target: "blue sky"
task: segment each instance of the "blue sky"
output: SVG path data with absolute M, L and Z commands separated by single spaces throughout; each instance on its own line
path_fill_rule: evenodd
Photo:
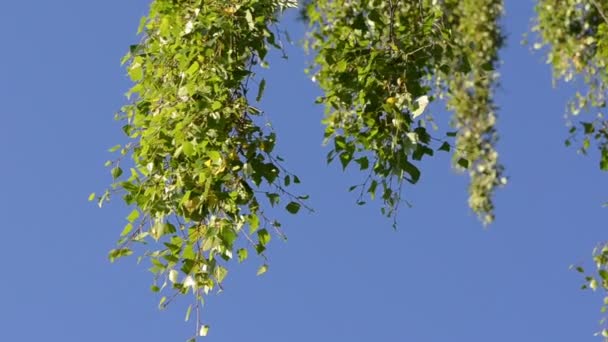
M 317 213 L 281 217 L 289 240 L 285 243 L 272 240 L 270 271 L 263 277 L 255 277 L 256 259 L 232 268 L 222 294 L 209 298 L 203 314 L 211 329 L 208 341 L 410 341 L 421 342 L 456 341 L 598 341 L 592 335 L 599 327 L 601 295 L 579 290 L 583 278 L 569 269 L 570 264 L 584 262 L 590 267 L 591 248 L 605 237 L 607 177 L 598 170 L 596 158 L 577 155 L 575 148 L 565 149 L 564 105 L 572 90 L 566 87 L 552 88 L 550 71 L 541 55 L 518 43 L 529 28 L 533 1 L 507 1 L 506 32 L 510 40 L 503 54 L 502 85 L 498 92 L 501 139 L 499 149 L 511 182 L 497 196 L 497 222 L 485 231 L 466 206 L 466 179 L 450 169 L 448 154 L 424 162 L 421 184 L 404 189 L 413 208 L 400 210 L 398 232 L 380 215 L 377 206 L 359 207 L 346 189 L 359 181 L 360 174 L 340 172 L 337 166 L 325 166 L 326 149 L 321 147 L 323 109 L 312 103 L 318 91 L 303 73 L 306 58 L 297 45 L 289 48 L 290 61 L 273 60 L 263 104 L 279 134 L 278 147 L 290 168 L 299 175 Z M 149 291 L 152 277 L 133 257 L 110 265 L 106 252 L 113 247 L 129 209 L 117 200 L 101 210 L 86 201 L 89 192 L 102 190 L 111 180 L 103 164 L 111 156 L 106 149 L 124 140 L 112 114 L 126 101 L 123 95 L 130 85 L 118 61 L 133 41 L 139 18 L 145 14 L 148 1 L 8 1 L 0 12 L 0 39 L 4 45 L 0 54 L 0 146 L 1 164 L 0 216 L 3 228 L 0 275 L 0 341 L 185 341 L 195 329 L 183 321 L 187 298 L 161 312 L 157 310 L 158 297 Z M 300 38 L 304 27 L 288 18 L 286 24 L 294 39 Z M 446 117 L 446 111 L 436 109 L 435 116 Z

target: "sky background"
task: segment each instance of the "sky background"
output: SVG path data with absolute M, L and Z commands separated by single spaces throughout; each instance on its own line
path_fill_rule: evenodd
M 550 70 L 541 55 L 520 44 L 522 34 L 531 27 L 532 0 L 507 1 L 505 28 L 509 43 L 503 52 L 502 85 L 498 92 L 501 140 L 499 150 L 511 182 L 497 194 L 497 222 L 484 230 L 466 205 L 467 178 L 452 171 L 447 153 L 423 162 L 423 176 L 418 186 L 405 188 L 405 195 L 414 208 L 401 210 L 397 232 L 374 205 L 359 208 L 346 188 L 361 181 L 358 173 L 341 173 L 337 165 L 325 166 L 326 149 L 321 146 L 323 109 L 312 102 L 319 91 L 303 72 L 306 58 L 297 44 L 288 48 L 289 60 L 272 59 L 263 106 L 278 132 L 278 149 L 303 182 L 302 190 L 310 194 L 315 214 L 279 215 L 289 239 L 285 244 L 275 238 L 270 248 L 270 271 L 261 278 L 254 275 L 261 261 L 252 258 L 244 265 L 233 264 L 222 294 L 209 298 L 202 315 L 211 328 L 207 341 L 401 341 L 424 342 L 455 341 L 599 341 L 592 334 L 599 329 L 601 295 L 579 290 L 583 279 L 568 266 L 582 262 L 591 267 L 591 249 L 605 237 L 607 177 L 598 170 L 597 158 L 578 155 L 575 148 L 565 148 L 564 104 L 572 92 L 566 87 L 552 88 Z M 185 341 L 195 329 L 183 320 L 190 298 L 183 298 L 163 312 L 157 311 L 158 296 L 149 291 L 153 276 L 132 257 L 111 265 L 107 259 L 130 211 L 117 199 L 102 210 L 86 200 L 90 192 L 103 190 L 112 180 L 103 163 L 112 156 L 106 149 L 125 140 L 112 114 L 124 104 L 129 83 L 119 60 L 134 41 L 139 18 L 147 12 L 148 0 L 117 0 L 95 1 L 58 0 L 54 1 L 5 1 L 0 12 L 0 118 L 0 216 L 2 228 L 0 255 L 0 341 Z M 285 22 L 294 40 L 300 40 L 304 27 L 288 15 Z M 434 110 L 436 118 L 450 115 L 443 110 Z

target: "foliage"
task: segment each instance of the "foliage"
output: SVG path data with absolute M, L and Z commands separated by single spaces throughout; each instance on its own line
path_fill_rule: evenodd
M 495 147 L 498 138 L 495 126 L 496 122 L 495 108 L 492 91 L 498 77 L 496 70 L 499 50 L 503 44 L 503 40 L 498 23 L 503 10 L 502 0 L 451 0 L 445 2 L 446 17 L 454 33 L 455 48 L 451 71 L 443 75 L 447 80 L 449 96 L 448 107 L 454 111 L 454 126 L 458 129 L 456 161 L 464 158 L 472 163 L 469 171 L 471 179 L 469 190 L 469 205 L 485 225 L 494 222 L 494 212 L 493 193 L 497 187 L 506 183 L 506 179 L 503 175 L 504 168 L 498 161 L 498 154 Z
M 384 202 L 383 213 L 391 217 L 397 209 L 400 201 L 402 182 L 406 180 L 413 184 L 420 179 L 420 171 L 414 162 L 426 155 L 432 156 L 431 139 L 425 127 L 414 120 L 423 113 L 430 98 L 429 73 L 435 72 L 441 65 L 445 51 L 449 49 L 447 42 L 448 34 L 443 26 L 442 13 L 439 7 L 427 1 L 405 3 L 381 1 L 352 0 L 338 1 L 320 0 L 310 4 L 307 13 L 312 29 L 309 47 L 317 53 L 311 71 L 326 95 L 317 100 L 326 105 L 327 112 L 325 138 L 334 144 L 327 157 L 329 163 L 337 158 L 345 169 L 353 160 L 362 171 L 366 171 L 369 175 L 359 187 L 373 198 L 378 190 Z
M 285 171 L 280 164 L 281 158 L 273 154 L 277 136 L 270 128 L 260 124 L 262 111 L 251 104 L 248 97 L 249 85 L 255 81 L 254 67 L 265 65 L 269 46 L 280 48 L 276 36 L 270 29 L 285 4 L 274 0 L 255 0 L 233 3 L 222 1 L 185 1 L 157 0 L 152 3 L 149 15 L 141 21 L 140 30 L 144 35 L 141 44 L 132 46 L 125 59 L 130 78 L 135 84 L 128 93 L 133 102 L 123 108 L 117 118 L 124 121 L 123 131 L 132 140 L 125 146 L 112 149 L 132 158 L 132 166 L 124 174 L 122 157 L 110 164 L 114 183 L 112 188 L 99 198 L 100 205 L 116 192 L 121 193 L 126 203 L 135 207 L 127 218 L 129 222 L 122 232 L 118 247 L 110 252 L 110 260 L 132 254 L 132 243 L 154 240 L 157 249 L 144 253 L 150 260 L 156 281 L 152 288 L 155 293 L 170 284 L 175 294 L 169 298 L 164 295 L 159 305 L 164 308 L 176 294 L 194 293 L 197 300 L 195 306 L 198 314 L 203 296 L 221 284 L 227 273 L 226 263 L 236 255 L 241 262 L 248 257 L 248 249 L 262 255 L 271 239 L 270 230 L 279 230 L 281 224 L 267 217 L 266 208 L 284 203 L 287 212 L 296 214 L 304 204 L 305 197 L 292 195 L 285 188 L 300 181 L 296 176 Z M 257 101 L 263 96 L 265 80 L 258 80 Z M 197 319 L 197 335 L 206 335 L 207 328 Z M 264 263 L 257 274 L 263 273 L 268 267 Z
M 596 268 L 596 273 L 585 275 L 585 279 L 586 283 L 582 286 L 582 289 L 590 289 L 594 291 L 601 288 L 605 290 L 608 289 L 608 244 L 599 244 L 593 251 L 593 258 Z M 602 330 L 595 335 L 601 335 L 605 340 L 608 339 L 608 321 L 605 316 L 600 322 L 602 326 Z M 608 294 L 604 294 L 603 305 L 601 308 L 601 313 L 606 313 L 608 310 Z M 581 265 L 574 268 L 581 273 L 585 273 L 585 270 Z
M 538 18 L 534 29 L 538 34 L 539 41 L 533 45 L 537 50 L 549 45 L 547 62 L 552 66 L 555 78 L 568 82 L 576 81 L 582 89 L 578 91 L 568 105 L 567 113 L 571 121 L 570 135 L 566 142 L 568 147 L 582 135 L 582 141 L 579 151 L 586 154 L 593 141 L 600 152 L 600 170 L 608 171 L 608 122 L 605 118 L 606 94 L 608 87 L 608 45 L 608 0 L 540 0 L 536 7 Z M 608 244 L 602 244 L 592 252 L 598 272 L 585 276 L 587 284 L 582 288 L 603 289 L 608 292 Z M 577 119 L 580 114 L 596 110 L 598 111 L 595 117 L 590 120 Z M 604 327 L 600 333 L 608 342 L 608 327 L 605 317 L 602 321 Z M 582 266 L 576 269 L 584 273 Z M 608 296 L 603 302 L 608 305 Z M 603 306 L 602 313 L 608 308 Z
M 196 336 L 206 336 L 209 327 L 200 320 L 200 308 L 206 294 L 220 286 L 228 271 L 228 262 L 236 256 L 240 263 L 253 253 L 263 257 L 273 232 L 283 237 L 280 223 L 271 218 L 272 207 L 280 206 L 293 215 L 306 207 L 307 196 L 294 195 L 289 188 L 301 180 L 282 166 L 283 159 L 273 152 L 278 139 L 261 110 L 253 104 L 263 98 L 266 82 L 255 75 L 258 67 L 269 67 L 266 58 L 270 48 L 282 49 L 278 22 L 282 11 L 298 4 L 291 0 L 152 0 L 149 14 L 142 19 L 139 30 L 143 41 L 132 46 L 123 61 L 134 84 L 127 94 L 131 102 L 117 115 L 129 140 L 125 146 L 118 145 L 110 150 L 121 155 L 108 163 L 114 183 L 110 189 L 97 198 L 100 206 L 118 193 L 133 208 L 116 248 L 110 252 L 110 260 L 133 254 L 134 243 L 150 243 L 155 247 L 139 256 L 149 258 L 156 281 L 151 289 L 156 293 L 170 285 L 174 294 L 162 298 L 159 306 L 164 307 L 179 294 L 194 293 L 196 300 L 186 314 L 196 311 Z M 324 92 L 316 101 L 325 106 L 325 140 L 330 146 L 327 162 L 339 161 L 343 169 L 356 165 L 364 173 L 363 182 L 350 188 L 360 190 L 358 204 L 365 204 L 364 195 L 383 198 L 382 214 L 395 218 L 402 199 L 404 183 L 416 184 L 422 175 L 418 162 L 438 151 L 453 152 L 454 167 L 470 172 L 469 205 L 485 225 L 494 221 L 494 192 L 507 181 L 496 148 L 498 139 L 493 92 L 498 82 L 499 53 L 504 40 L 499 23 L 503 10 L 502 0 L 307 0 L 298 6 L 310 30 L 304 46 L 315 55 L 307 71 Z M 549 47 L 548 61 L 553 67 L 555 78 L 567 81 L 581 78 L 584 90 L 576 94 L 568 109 L 572 118 L 582 112 L 606 106 L 608 20 L 606 0 L 538 0 L 535 48 Z M 583 135 L 581 151 L 586 153 L 594 141 L 601 152 L 600 168 L 608 171 L 608 123 L 601 112 L 596 118 L 572 124 L 567 145 Z M 608 289 L 608 247 L 602 245 L 595 253 L 598 274 L 587 276 L 588 287 Z M 452 114 L 452 133 L 446 127 L 440 139 L 429 127 L 436 129 L 429 105 L 443 99 Z M 264 261 L 257 274 L 265 273 L 269 267 Z
M 433 139 L 421 119 L 416 120 L 436 96 L 449 96 L 448 107 L 455 112 L 454 127 L 458 129 L 455 156 L 456 165 L 470 169 L 471 180 L 469 205 L 486 225 L 494 220 L 492 196 L 495 187 L 506 182 L 502 174 L 503 168 L 497 161 L 494 105 L 491 101 L 498 50 L 503 43 L 497 23 L 502 12 L 502 1 L 425 1 L 411 2 L 391 1 L 321 0 L 308 3 L 306 17 L 312 26 L 310 48 L 317 53 L 311 70 L 326 94 L 317 101 L 326 105 L 326 140 L 334 143 L 327 161 L 338 157 L 344 169 L 354 160 L 362 171 L 369 169 L 367 178 L 359 187 L 374 198 L 377 188 L 381 191 L 385 206 L 382 210 L 388 216 L 393 215 L 399 206 L 403 179 L 415 184 L 422 174 L 413 162 L 434 154 L 430 144 Z M 438 149 L 450 151 L 450 145 L 445 141 Z M 478 8 L 487 8 L 481 13 Z
M 590 146 L 590 140 L 596 140 L 602 156 L 600 164 L 601 170 L 608 170 L 608 142 L 606 135 L 604 115 L 601 110 L 606 107 L 606 83 L 608 76 L 606 69 L 608 61 L 608 47 L 606 43 L 608 36 L 608 18 L 605 13 L 604 7 L 608 8 L 607 2 L 574 0 L 568 0 L 566 5 L 563 1 L 555 1 L 543 0 L 537 4 L 538 20 L 535 30 L 539 32 L 540 40 L 534 47 L 540 49 L 546 45 L 551 45 L 547 61 L 552 65 L 555 78 L 568 82 L 580 79 L 585 86 L 581 91 L 577 92 L 568 107 L 568 114 L 573 118 L 586 111 L 593 109 L 600 109 L 597 118 L 592 120 L 573 124 L 570 130 L 571 136 L 566 142 L 570 145 L 578 133 L 582 133 L 584 137 L 581 149 L 585 153 Z

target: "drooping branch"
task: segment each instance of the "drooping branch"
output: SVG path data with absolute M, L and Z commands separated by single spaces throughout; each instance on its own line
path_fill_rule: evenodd
M 494 192 L 497 187 L 507 182 L 503 175 L 504 167 L 499 163 L 496 147 L 498 136 L 496 129 L 496 107 L 492 98 L 498 75 L 497 71 L 498 53 L 503 44 L 503 38 L 498 24 L 503 11 L 502 0 L 454 0 L 445 2 L 446 19 L 454 32 L 455 56 L 452 60 L 452 67 L 449 74 L 442 75 L 446 79 L 448 95 L 448 107 L 454 111 L 453 125 L 458 129 L 456 144 L 455 160 L 467 159 L 471 181 L 469 187 L 469 205 L 485 225 L 494 221 Z
M 286 211 L 296 214 L 303 205 L 303 197 L 294 195 L 286 189 L 293 174 L 283 176 L 283 170 L 273 153 L 277 135 L 258 122 L 262 112 L 251 104 L 253 100 L 248 97 L 249 81 L 255 77 L 255 67 L 266 63 L 268 49 L 279 46 L 272 29 L 287 2 L 274 0 L 243 1 L 155 0 L 140 28 L 143 38 L 141 43 L 133 47 L 124 60 L 134 86 L 129 92 L 131 103 L 124 107 L 118 118 L 125 122 L 124 130 L 134 147 L 121 150 L 131 158 L 132 168 L 127 176 L 117 163 L 113 165 L 114 190 L 122 192 L 126 203 L 134 207 L 117 248 L 110 253 L 111 260 L 132 254 L 131 242 L 150 242 L 154 249 L 143 254 L 150 260 L 155 279 L 165 280 L 161 286 L 153 285 L 153 291 L 158 292 L 168 285 L 174 290 L 172 296 L 162 298 L 159 306 L 164 307 L 180 294 L 194 293 L 197 301 L 197 332 L 206 333 L 207 329 L 198 319 L 201 299 L 214 289 L 219 288 L 228 271 L 225 262 L 236 256 L 242 262 L 250 250 L 262 255 L 271 238 L 269 232 L 276 224 L 269 224 L 265 211 L 284 202 Z M 263 97 L 264 80 L 258 82 L 256 101 Z M 109 195 L 103 195 L 101 201 L 107 200 Z M 259 270 L 267 270 L 265 263 Z

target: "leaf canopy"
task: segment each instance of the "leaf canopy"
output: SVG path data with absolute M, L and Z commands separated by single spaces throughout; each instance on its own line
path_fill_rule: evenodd
M 274 153 L 278 138 L 258 104 L 264 96 L 268 81 L 256 75 L 260 67 L 269 67 L 267 56 L 271 49 L 283 49 L 279 19 L 283 11 L 297 6 L 310 29 L 304 46 L 313 56 L 307 71 L 324 93 L 316 101 L 325 106 L 325 143 L 329 146 L 328 163 L 338 160 L 343 169 L 355 167 L 364 180 L 348 190 L 361 189 L 357 204 L 364 205 L 364 194 L 383 199 L 382 213 L 394 219 L 409 185 L 417 183 L 423 175 L 419 161 L 434 156 L 436 151 L 452 152 L 455 168 L 469 171 L 469 206 L 486 225 L 495 219 L 494 192 L 507 181 L 496 148 L 498 140 L 494 90 L 498 84 L 499 51 L 505 45 L 500 23 L 503 12 L 502 0 L 308 0 L 299 5 L 294 0 L 152 0 L 148 15 L 139 22 L 140 43 L 132 45 L 123 60 L 133 86 L 127 93 L 129 101 L 117 115 L 130 142 L 109 149 L 120 156 L 107 163 L 114 184 L 100 196 L 90 195 L 100 206 L 118 193 L 132 209 L 117 246 L 109 254 L 110 261 L 133 254 L 136 243 L 154 246 L 142 255 L 149 259 L 155 280 L 152 290 L 158 292 L 170 286 L 175 296 L 163 296 L 158 307 L 165 308 L 177 294 L 194 293 L 196 301 L 185 314 L 188 321 L 194 308 L 198 313 L 205 295 L 221 286 L 233 256 L 243 263 L 253 251 L 263 257 L 258 276 L 269 270 L 265 254 L 274 231 L 282 237 L 281 224 L 272 218 L 273 208 L 284 208 L 287 213 L 299 214 L 309 196 L 294 194 L 290 189 L 302 181 L 283 166 L 283 159 Z M 584 136 L 580 150 L 586 154 L 593 141 L 600 152 L 600 169 L 608 170 L 608 123 L 604 118 L 608 73 L 608 2 L 604 0 L 538 0 L 536 21 L 537 49 L 548 47 L 547 55 L 556 79 L 567 81 L 581 78 L 584 89 L 576 94 L 568 109 L 571 119 L 569 146 L 577 135 Z M 597 274 L 586 277 L 587 287 L 608 289 L 608 253 L 604 244 L 594 252 Z M 438 138 L 432 115 L 441 99 L 453 114 L 450 127 Z M 572 123 L 577 115 L 593 108 L 601 111 L 594 119 Z M 197 320 L 195 338 L 208 335 L 209 326 Z

